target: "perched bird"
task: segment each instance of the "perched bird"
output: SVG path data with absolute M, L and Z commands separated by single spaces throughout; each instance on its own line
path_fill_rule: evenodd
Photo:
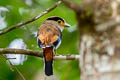
M 62 38 L 62 32 L 64 28 L 65 27 L 69 27 L 70 25 L 66 23 L 64 19 L 60 18 L 61 17 L 53 16 L 55 17 L 50 17 L 46 19 L 40 27 L 38 31 L 37 38 L 38 42 L 38 46 L 43 49 L 44 58 L 45 64 L 45 73 L 48 77 L 49 76 L 53 75 L 53 65 L 52 67 L 53 61 L 53 55 L 58 47 L 60 46 Z

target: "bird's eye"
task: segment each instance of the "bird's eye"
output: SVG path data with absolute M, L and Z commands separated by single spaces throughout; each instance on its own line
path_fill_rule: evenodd
M 59 20 L 56 22 L 60 23 L 63 21 Z
M 63 21 L 59 20 L 57 22 L 62 25 L 63 25 Z

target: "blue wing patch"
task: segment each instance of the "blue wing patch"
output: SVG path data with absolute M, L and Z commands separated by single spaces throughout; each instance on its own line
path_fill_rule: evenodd
M 38 40 L 38 45 L 40 48 L 41 42 L 38 38 L 37 42 Z
M 54 47 L 57 48 L 60 46 L 61 42 L 61 36 L 60 36 L 57 41 L 53 43 Z
M 41 42 L 37 37 L 38 45 L 40 48 L 45 48 L 45 45 L 41 44 Z

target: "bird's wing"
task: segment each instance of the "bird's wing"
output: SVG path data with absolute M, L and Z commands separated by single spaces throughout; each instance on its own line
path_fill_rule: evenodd
M 44 24 L 40 26 L 42 27 L 39 28 L 38 34 L 38 38 L 40 41 L 42 45 L 48 46 L 49 45 L 53 45 L 54 42 L 56 42 L 61 34 L 59 30 L 56 26 L 50 25 L 46 24 L 48 25 Z

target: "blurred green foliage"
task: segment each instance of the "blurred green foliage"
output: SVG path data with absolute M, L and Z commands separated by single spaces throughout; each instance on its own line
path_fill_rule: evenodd
M 3 35 L 0 35 L 0 48 L 7 48 L 11 42 L 12 41 L 15 39 L 20 38 L 22 38 L 27 46 L 27 49 L 36 50 L 42 51 L 41 50 L 41 49 L 37 47 L 37 43 L 36 38 L 33 33 L 36 32 L 37 32 L 38 28 L 47 17 L 52 16 L 59 16 L 64 18 L 72 27 L 69 29 L 65 29 L 63 32 L 63 38 L 61 46 L 57 49 L 57 53 L 62 54 L 78 54 L 78 33 L 76 29 L 77 22 L 76 21 L 74 12 L 68 8 L 63 4 L 60 4 L 58 7 L 51 12 L 42 17 L 38 20 L 29 24 L 25 25 L 22 27 L 14 30 Z M 4 0 L 0 0 L 0 7 L 4 7 L 8 9 L 8 11 L 2 14 L 5 16 L 5 20 L 7 23 L 7 28 L 20 22 L 28 20 L 37 15 L 46 9 L 49 8 L 55 4 L 56 0 Z M 59 80 L 79 80 L 80 74 L 79 66 L 78 61 L 54 61 L 54 72 L 58 79 Z M 23 74 L 25 76 L 26 80 L 33 80 L 33 79 L 37 73 L 41 70 L 43 71 L 43 67 L 44 65 L 43 60 L 33 56 L 29 56 L 27 60 L 25 61 L 23 65 L 20 65 L 16 66 Z M 7 63 L 5 59 L 1 56 L 0 57 L 0 80 L 22 80 L 16 71 L 11 71 L 10 67 Z M 73 0 L 76 2 L 80 2 L 80 0 Z M 29 2 L 31 1 L 31 3 Z

